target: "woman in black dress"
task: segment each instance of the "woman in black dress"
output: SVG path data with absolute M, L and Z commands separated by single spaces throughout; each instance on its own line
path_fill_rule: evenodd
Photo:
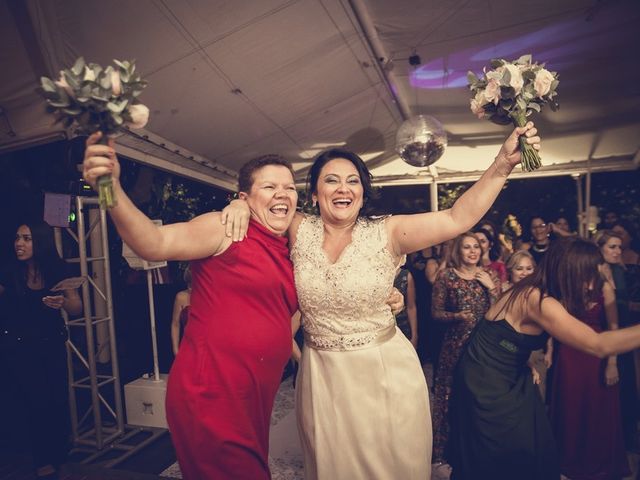
M 598 333 L 576 318 L 584 314 L 587 306 L 601 289 L 602 280 L 597 268 L 602 258 L 596 244 L 577 238 L 571 238 L 553 243 L 536 272 L 519 282 L 494 305 L 476 328 L 461 359 L 456 372 L 451 407 L 451 432 L 448 457 L 453 469 L 451 480 L 485 479 L 560 480 L 560 474 L 556 446 L 542 400 L 530 377 L 526 362 L 532 350 L 541 348 L 549 334 L 568 345 L 601 358 L 640 347 L 640 326 Z
M 42 222 L 23 223 L 17 230 L 14 242 L 15 260 L 0 270 L 0 302 L 2 309 L 0 316 L 0 361 L 7 372 L 8 379 L 20 405 L 24 406 L 26 417 L 23 422 L 27 427 L 37 478 L 57 479 L 56 468 L 65 460 L 68 444 L 68 396 L 66 354 L 65 344 L 67 332 L 60 312 L 61 308 L 73 315 L 80 313 L 83 305 L 75 289 L 53 292 L 49 289 L 68 275 L 66 265 L 59 257 L 55 248 L 52 229 Z

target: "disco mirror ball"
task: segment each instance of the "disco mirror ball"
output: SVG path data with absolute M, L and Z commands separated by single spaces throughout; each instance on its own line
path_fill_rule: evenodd
M 396 151 L 405 162 L 413 166 L 420 167 L 424 167 L 434 164 L 442 155 L 447 145 L 447 135 L 441 123 L 433 117 L 425 115 L 419 115 L 410 118 L 403 123 L 398 130 L 396 136 Z

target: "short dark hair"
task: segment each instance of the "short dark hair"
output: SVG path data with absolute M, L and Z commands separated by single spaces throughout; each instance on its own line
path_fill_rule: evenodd
M 291 163 L 282 156 L 275 154 L 268 154 L 253 159 L 244 164 L 239 171 L 238 184 L 239 192 L 249 193 L 254 181 L 253 175 L 256 171 L 264 167 L 269 165 L 284 166 L 289 170 L 295 179 L 295 174 Z
M 378 196 L 372 185 L 373 177 L 365 163 L 356 153 L 343 149 L 334 148 L 320 152 L 315 158 L 308 175 L 307 180 L 307 197 L 311 198 L 312 195 L 317 193 L 317 189 L 320 173 L 323 167 L 330 161 L 336 159 L 344 159 L 350 161 L 355 167 L 358 173 L 363 189 L 363 206 L 358 215 L 366 215 L 368 212 L 368 201 Z
M 580 318 L 585 314 L 589 303 L 594 301 L 601 295 L 603 282 L 597 266 L 604 261 L 599 249 L 595 243 L 578 237 L 563 237 L 553 242 L 536 270 L 529 276 L 514 285 L 505 309 L 509 309 L 521 294 L 526 299 L 533 289 L 538 289 L 540 293 L 540 303 L 547 294 L 559 301 L 571 315 Z M 592 286 L 591 290 L 586 288 Z

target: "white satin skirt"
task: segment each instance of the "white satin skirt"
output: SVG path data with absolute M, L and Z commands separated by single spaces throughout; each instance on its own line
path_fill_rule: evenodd
M 396 329 L 396 335 L 382 344 L 349 351 L 325 351 L 304 346 L 296 384 L 296 412 L 301 443 L 304 454 L 305 480 L 429 480 L 431 471 L 432 429 L 427 384 L 415 350 L 400 330 Z

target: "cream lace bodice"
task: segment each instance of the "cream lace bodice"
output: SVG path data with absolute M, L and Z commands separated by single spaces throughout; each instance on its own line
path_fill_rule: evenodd
M 335 263 L 331 264 L 322 248 L 324 229 L 321 217 L 307 216 L 300 224 L 295 243 L 291 251 L 291 258 L 294 264 L 295 279 L 305 336 L 318 348 L 333 350 L 346 350 L 359 348 L 368 344 L 383 330 L 387 330 L 395 324 L 395 319 L 386 301 L 390 295 L 397 270 L 400 264 L 387 248 L 387 238 L 384 219 L 370 220 L 361 218 L 357 220 L 352 235 L 352 240 Z

